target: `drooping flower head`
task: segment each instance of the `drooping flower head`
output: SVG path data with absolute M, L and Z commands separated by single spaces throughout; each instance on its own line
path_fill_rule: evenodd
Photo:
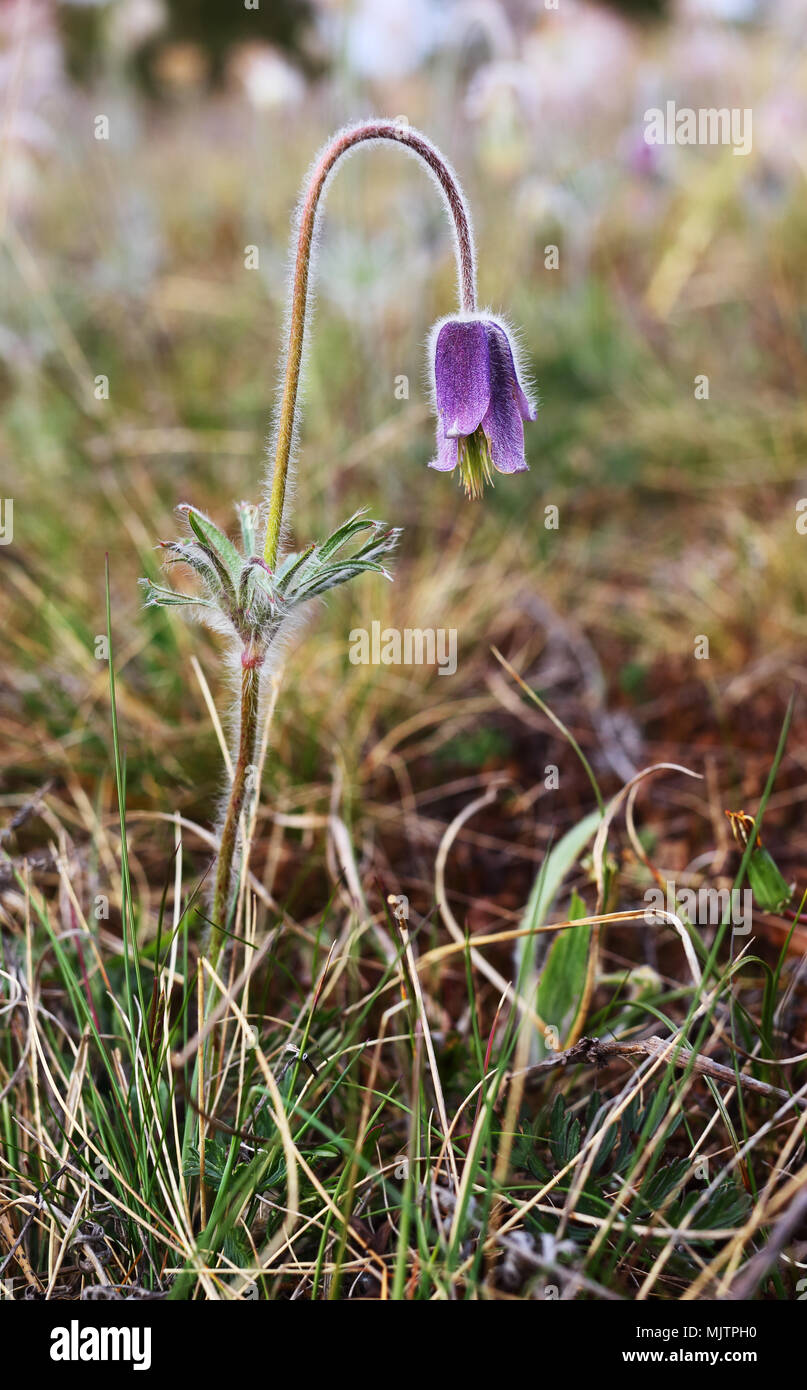
M 512 345 L 505 326 L 491 317 L 448 318 L 437 328 L 434 343 L 434 386 L 437 415 L 437 457 L 429 466 L 445 473 L 459 467 L 461 481 L 469 497 L 480 498 L 486 484 L 493 482 L 493 470 L 506 474 L 526 471 L 523 422 L 536 419 L 536 410 L 519 381 Z

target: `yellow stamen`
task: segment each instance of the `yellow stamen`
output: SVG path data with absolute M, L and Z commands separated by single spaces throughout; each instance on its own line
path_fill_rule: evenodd
M 481 426 L 471 435 L 458 438 L 458 460 L 460 479 L 469 499 L 477 500 L 482 497 L 486 485 L 494 485 L 493 468 L 489 441 Z

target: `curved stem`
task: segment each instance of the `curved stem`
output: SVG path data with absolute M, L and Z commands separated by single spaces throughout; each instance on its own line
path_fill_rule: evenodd
M 242 655 L 242 670 L 239 747 L 221 839 L 217 864 L 212 913 L 214 936 L 211 952 L 211 959 L 214 969 L 218 962 L 225 940 L 231 885 L 233 862 L 238 839 L 239 821 L 244 805 L 249 778 L 249 771 L 254 762 L 257 734 L 261 659 L 246 649 Z
M 318 205 L 327 180 L 336 162 L 359 142 L 382 140 L 404 146 L 422 159 L 436 178 L 442 190 L 455 230 L 460 311 L 472 314 L 476 308 L 476 282 L 474 249 L 469 216 L 460 186 L 449 165 L 428 139 L 417 131 L 391 121 L 372 121 L 351 128 L 338 135 L 326 148 L 317 162 L 308 182 L 300 211 L 289 325 L 289 340 L 283 392 L 278 421 L 274 468 L 263 557 L 270 568 L 275 568 L 282 522 L 288 469 L 294 435 L 295 417 L 303 349 L 311 256 Z

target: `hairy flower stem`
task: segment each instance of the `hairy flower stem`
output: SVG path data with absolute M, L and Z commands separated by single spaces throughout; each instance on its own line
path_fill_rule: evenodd
M 382 140 L 404 146 L 422 159 L 440 184 L 455 230 L 460 310 L 472 314 L 477 306 L 474 249 L 469 217 L 461 189 L 450 167 L 426 137 L 402 124 L 388 121 L 370 121 L 341 132 L 324 150 L 311 175 L 301 204 L 289 323 L 289 339 L 283 391 L 278 421 L 274 468 L 263 557 L 270 568 L 275 568 L 282 524 L 289 462 L 293 443 L 297 401 L 304 342 L 310 266 L 317 212 L 322 193 L 333 167 L 344 154 L 361 142 Z
M 262 656 L 246 648 L 242 655 L 242 669 L 239 746 L 220 843 L 216 873 L 212 914 L 214 933 L 211 949 L 211 962 L 216 968 L 227 936 L 233 862 L 238 841 L 239 822 L 244 806 L 251 768 L 255 763 Z

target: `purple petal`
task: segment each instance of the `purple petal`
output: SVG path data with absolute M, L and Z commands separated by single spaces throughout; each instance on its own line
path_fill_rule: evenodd
M 508 474 L 528 470 L 524 454 L 524 435 L 521 396 L 509 343 L 505 334 L 494 325 L 490 325 L 489 344 L 490 348 L 491 394 L 490 405 L 482 424 L 489 441 L 493 464 L 498 472 Z
M 443 433 L 442 429 L 438 424 L 437 435 L 437 458 L 429 463 L 429 467 L 441 472 L 450 472 L 458 465 L 458 445 L 455 437 L 446 437 Z
M 507 334 L 500 325 L 491 322 L 487 325 L 491 360 L 491 374 L 495 370 L 500 381 L 509 376 L 519 407 L 522 420 L 534 421 L 538 413 L 519 383 L 511 344 Z M 496 360 L 494 365 L 494 355 Z
M 438 335 L 435 351 L 435 381 L 437 409 L 443 434 L 466 436 L 472 434 L 484 417 L 490 402 L 490 377 L 488 336 L 485 323 L 478 321 L 461 322 L 452 320 L 443 325 Z

